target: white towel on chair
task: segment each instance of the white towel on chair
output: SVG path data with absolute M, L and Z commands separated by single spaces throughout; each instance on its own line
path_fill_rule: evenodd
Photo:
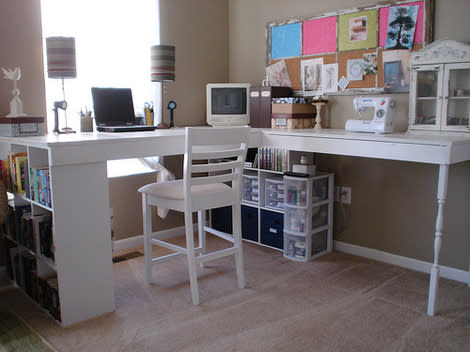
M 157 178 L 156 182 L 163 182 L 168 181 L 175 180 L 175 175 L 161 164 L 160 157 L 149 157 L 147 158 L 139 158 L 139 161 L 146 166 L 158 172 Z M 168 209 L 160 207 L 158 207 L 157 212 L 158 216 L 165 219 L 168 213 Z

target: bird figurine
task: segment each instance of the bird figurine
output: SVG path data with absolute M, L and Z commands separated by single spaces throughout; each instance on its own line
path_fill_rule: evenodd
M 17 87 L 17 81 L 19 81 L 21 77 L 21 71 L 19 67 L 14 68 L 16 69 L 9 69 L 1 68 L 3 72 L 4 76 L 3 78 L 8 79 L 13 81 L 14 87 L 12 91 L 13 98 L 10 102 L 10 114 L 7 115 L 7 117 L 16 117 L 27 116 L 23 111 L 23 103 L 19 97 L 20 93 L 19 89 Z

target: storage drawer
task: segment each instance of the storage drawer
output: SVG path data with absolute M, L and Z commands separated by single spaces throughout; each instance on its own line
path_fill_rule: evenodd
M 241 205 L 242 223 L 242 238 L 253 241 L 258 242 L 258 209 L 252 207 Z
M 288 205 L 304 207 L 310 206 L 307 203 L 307 199 L 309 199 L 309 195 L 307 193 L 309 189 L 308 184 L 311 180 L 311 178 L 303 178 L 284 176 L 285 190 L 285 205 Z
M 284 182 L 282 177 L 270 177 L 265 179 L 265 207 L 280 210 L 284 209 Z
M 328 225 L 328 218 L 329 204 L 324 204 L 320 206 L 315 206 L 310 209 L 289 207 L 285 207 L 285 229 L 289 231 L 305 234 L 309 233 L 314 230 L 322 226 Z
M 269 211 L 263 209 L 261 210 L 260 243 L 276 248 L 283 249 L 283 214 Z
M 306 261 L 311 260 L 316 254 L 327 251 L 327 246 L 328 230 L 324 230 L 319 232 L 304 236 L 305 235 L 299 235 L 285 231 L 284 234 L 284 255 L 286 258 L 293 259 L 301 261 Z
M 329 191 L 328 186 L 329 188 L 329 179 L 328 175 L 325 176 L 317 177 L 313 179 L 312 195 L 312 202 L 314 203 L 328 199 Z
M 244 174 L 243 176 L 242 195 L 242 201 L 250 203 L 257 205 L 259 202 L 259 181 L 258 176 L 250 174 Z
M 327 247 L 328 230 L 324 230 L 317 233 L 312 234 L 311 237 L 311 250 L 310 252 L 312 256 L 319 252 L 326 251 Z

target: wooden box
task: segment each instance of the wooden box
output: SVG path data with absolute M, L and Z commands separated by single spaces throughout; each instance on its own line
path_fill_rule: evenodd
M 283 103 L 277 104 L 279 103 L 273 103 L 272 106 L 272 113 L 295 114 L 312 114 L 312 116 L 315 112 L 315 108 L 312 104 L 306 103 Z
M 314 128 L 315 122 L 314 114 L 302 114 L 280 113 L 272 113 L 271 124 L 271 128 L 290 129 L 299 129 Z M 282 105 L 287 105 L 285 104 L 279 104 Z
M 0 136 L 14 137 L 25 136 L 40 136 L 46 134 L 45 117 L 32 117 L 26 116 L 24 117 L 4 117 L 0 118 Z

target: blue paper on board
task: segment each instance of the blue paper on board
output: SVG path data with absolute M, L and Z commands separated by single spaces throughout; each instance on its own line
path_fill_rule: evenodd
M 294 23 L 276 26 L 271 28 L 271 59 L 301 56 L 301 24 L 299 21 L 298 23 Z

